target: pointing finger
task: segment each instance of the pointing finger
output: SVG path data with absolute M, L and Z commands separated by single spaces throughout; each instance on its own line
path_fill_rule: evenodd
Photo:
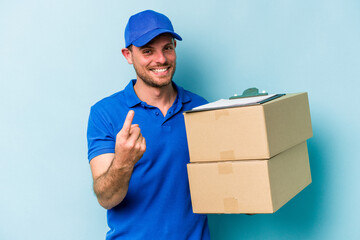
M 130 110 L 127 115 L 123 125 L 123 130 L 126 132 L 124 133 L 130 134 L 131 127 L 135 112 L 132 110 Z

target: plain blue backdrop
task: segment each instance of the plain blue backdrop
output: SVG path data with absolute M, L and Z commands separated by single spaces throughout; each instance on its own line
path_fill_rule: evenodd
M 92 179 L 87 159 L 86 128 L 90 106 L 100 99 L 122 89 L 136 74 L 120 53 L 124 44 L 123 33 L 128 17 L 141 10 L 154 9 L 170 16 L 176 31 L 185 39 L 177 45 L 178 63 L 175 81 L 180 85 L 212 101 L 227 97 L 254 86 L 272 93 L 308 92 L 310 104 L 314 136 L 308 143 L 313 183 L 274 214 L 249 216 L 245 215 L 208 215 L 212 240 L 261 239 L 360 239 L 359 217 L 360 213 L 360 194 L 358 185 L 360 181 L 359 127 L 360 53 L 360 1 L 279 1 L 204 1 L 157 1 L 31 0 L 0 1 L 0 161 L 0 239 L 75 240 L 103 239 L 107 229 L 105 211 L 98 204 L 92 190 Z

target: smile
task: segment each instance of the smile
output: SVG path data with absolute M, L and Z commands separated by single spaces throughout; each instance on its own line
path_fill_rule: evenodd
M 160 68 L 152 69 L 150 70 L 156 73 L 161 73 L 165 72 L 170 68 L 168 67 L 164 68 Z

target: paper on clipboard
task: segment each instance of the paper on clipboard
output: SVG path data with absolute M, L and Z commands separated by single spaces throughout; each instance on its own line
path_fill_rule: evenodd
M 283 94 L 268 94 L 270 95 L 260 96 L 250 97 L 234 99 L 221 99 L 217 101 L 213 102 L 194 108 L 188 112 L 202 111 L 227 108 L 233 107 L 246 106 L 260 104 L 267 101 L 285 95 Z

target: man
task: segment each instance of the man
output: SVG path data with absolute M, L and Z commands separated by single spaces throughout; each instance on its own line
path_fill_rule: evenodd
M 107 234 L 107 239 L 209 239 L 209 233 L 206 216 L 192 213 L 191 203 L 187 178 L 186 165 L 189 161 L 189 156 L 184 121 L 182 112 L 206 103 L 204 99 L 176 85 L 172 80 L 176 66 L 176 57 L 175 48 L 178 40 L 183 40 L 174 30 L 170 20 L 164 15 L 151 10 L 147 10 L 131 16 L 125 30 L 125 40 L 126 46 L 121 50 L 128 63 L 133 65 L 136 72 L 136 80 L 132 80 L 125 89 L 96 103 L 91 109 L 88 126 L 88 135 L 89 159 L 94 182 L 94 191 L 101 206 L 107 209 L 107 218 L 110 229 Z

